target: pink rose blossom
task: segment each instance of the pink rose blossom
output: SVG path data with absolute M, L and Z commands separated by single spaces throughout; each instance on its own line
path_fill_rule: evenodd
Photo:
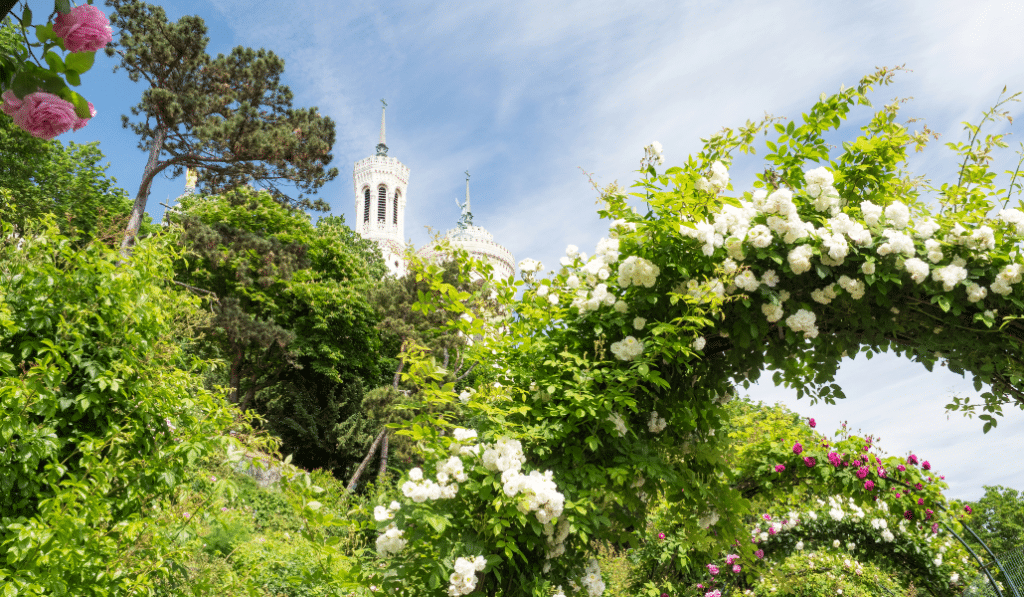
M 808 420 L 809 425 L 811 428 L 815 428 L 816 427 L 816 423 L 814 418 L 809 418 L 809 422 Z
M 659 534 L 658 532 L 658 537 L 660 540 L 664 540 L 666 538 L 666 534 L 664 532 L 660 532 Z
M 910 510 L 906 510 L 904 513 L 904 518 L 907 520 L 912 520 L 913 518 L 913 512 Z
M 911 454 L 907 459 L 907 463 L 911 465 L 917 465 L 918 463 L 918 459 L 915 454 Z
M 740 565 L 736 564 L 737 565 L 733 565 L 732 570 L 734 573 L 738 573 L 741 572 L 741 568 L 742 569 Z
M 16 125 L 38 138 L 49 140 L 72 129 L 80 120 L 76 114 L 74 106 L 69 102 L 53 94 L 39 91 L 27 95 L 23 98 L 21 107 L 12 115 Z
M 902 464 L 898 464 L 900 465 L 897 465 L 897 469 L 899 472 L 903 472 L 906 471 L 906 467 Z
M 875 485 L 872 480 L 867 480 L 864 485 L 865 489 L 869 491 L 873 491 Z
M 798 442 L 796 442 L 793 447 L 792 449 L 794 454 L 800 454 L 803 450 L 803 449 L 802 445 Z
M 734 562 L 740 558 L 740 556 L 736 554 L 728 554 L 726 557 L 726 565 L 730 565 Z
M 765 521 L 771 521 L 772 517 L 770 514 L 763 514 L 762 517 Z
M 112 41 L 112 32 L 109 20 L 105 14 L 95 6 L 87 5 L 75 6 L 68 14 L 58 14 L 53 25 L 54 33 L 63 39 L 65 47 L 69 52 L 94 52 L 104 48 Z
M 931 466 L 929 462 L 928 461 L 924 461 L 922 464 L 922 468 L 925 470 L 930 470 Z
M 776 530 L 774 526 L 773 526 L 768 529 L 769 536 L 770 535 L 774 535 L 776 534 Z
M 829 452 L 828 457 L 829 462 L 834 466 L 838 467 L 841 461 L 839 455 L 835 452 Z
M 755 552 L 755 556 L 760 559 L 763 559 L 764 555 L 764 550 L 760 549 Z
M 807 467 L 814 467 L 816 464 L 816 459 L 813 457 L 806 457 L 805 456 L 804 461 Z
M 863 479 L 866 478 L 869 472 L 868 468 L 866 466 L 859 468 L 856 473 L 856 475 L 859 479 Z
M 901 498 L 901 493 L 897 492 L 896 494 L 896 498 L 898 499 Z
M 711 575 L 717 575 L 719 572 L 719 568 L 716 566 L 712 564 L 708 564 L 707 567 Z
M 919 498 L 918 501 L 918 505 L 922 505 L 924 504 L 924 500 L 923 498 Z
M 937 534 L 939 525 L 938 523 L 934 523 L 932 526 L 932 532 L 933 534 Z
M 919 490 L 919 491 L 923 489 L 923 485 L 921 483 L 917 483 L 914 485 L 915 489 Z
M 705 597 L 721 597 L 721 593 L 720 591 L 716 589 L 705 594 Z
M 926 515 L 925 520 L 929 520 L 932 516 L 934 513 L 934 511 L 930 509 L 926 509 L 926 512 L 925 510 Z
M 973 513 L 971 512 L 973 511 L 971 506 L 967 505 L 966 507 L 965 505 L 965 511 L 969 514 Z
M 779 464 L 775 465 L 775 472 L 778 473 L 782 472 L 785 470 L 785 466 L 782 464 Z
M 877 475 L 881 478 L 886 478 L 887 473 L 885 469 L 880 466 L 879 466 L 877 470 Z

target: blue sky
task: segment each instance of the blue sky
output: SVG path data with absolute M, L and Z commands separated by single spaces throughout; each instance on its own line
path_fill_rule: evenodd
M 954 175 L 957 165 L 942 143 L 965 140 L 960 121 L 977 119 L 1004 87 L 1023 91 L 1024 13 L 1021 3 L 991 1 L 822 2 L 818 1 L 632 2 L 523 0 L 518 2 L 286 2 L 257 4 L 247 0 L 162 2 L 171 19 L 198 13 L 210 26 L 210 53 L 226 52 L 236 45 L 270 48 L 286 60 L 285 83 L 293 88 L 296 106 L 317 106 L 337 123 L 338 137 L 333 154 L 341 175 L 321 192 L 336 214 L 354 215 L 351 164 L 373 153 L 379 125 L 379 98 L 387 98 L 389 152 L 410 167 L 406 235 L 420 246 L 427 240 L 426 226 L 442 231 L 454 225 L 459 213 L 452 200 L 464 194 L 464 170 L 471 170 L 474 221 L 492 231 L 518 258 L 533 257 L 553 266 L 568 243 L 590 251 L 607 228 L 594 214 L 594 194 L 581 167 L 602 183 L 630 183 L 645 145 L 656 139 L 665 147 L 666 167 L 681 162 L 699 147 L 699 138 L 765 114 L 796 118 L 823 92 L 833 93 L 880 66 L 904 65 L 911 70 L 874 94 L 876 106 L 898 97 L 911 97 L 902 114 L 922 119 L 943 138 L 913 158 L 912 168 L 938 184 Z M 809 405 L 782 389 L 758 386 L 749 392 L 755 399 L 780 400 L 819 421 L 819 429 L 833 428 L 841 420 L 883 438 L 883 446 L 896 455 L 914 450 L 947 476 L 954 497 L 977 498 L 983 484 L 1002 484 L 1024 489 L 1024 462 L 1013 455 L 1024 443 L 1024 413 L 1010 411 L 996 430 L 982 436 L 980 423 L 942 412 L 953 392 L 970 393 L 970 383 L 946 370 L 929 373 L 918 365 L 884 355 L 868 363 L 862 357 L 843 366 L 839 380 L 849 398 L 840 405 Z M 111 172 L 134 197 L 146 159 L 133 135 L 120 127 L 120 118 L 142 93 L 123 73 L 111 74 L 112 59 L 100 58 L 81 89 L 100 111 L 89 127 L 61 139 L 82 142 L 98 140 L 111 161 Z M 149 211 L 158 218 L 164 203 L 181 193 L 183 180 L 156 180 Z M 734 187 L 741 193 L 763 166 L 754 158 L 733 166 Z

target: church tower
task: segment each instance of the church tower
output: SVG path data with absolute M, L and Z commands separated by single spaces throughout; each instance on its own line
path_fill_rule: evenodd
M 383 103 L 379 143 L 376 147 L 376 155 L 355 162 L 353 176 L 355 197 L 356 231 L 363 237 L 376 241 L 380 247 L 390 273 L 399 277 L 405 274 L 404 252 L 405 248 L 404 228 L 407 185 L 410 171 L 407 167 L 394 157 L 389 157 L 385 134 L 385 116 L 386 102 Z

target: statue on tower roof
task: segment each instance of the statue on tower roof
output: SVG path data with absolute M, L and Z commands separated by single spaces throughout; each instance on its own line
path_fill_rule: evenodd
M 468 169 L 465 173 L 466 175 L 466 196 L 465 203 L 460 203 L 456 197 L 456 204 L 461 210 L 461 217 L 457 226 L 462 230 L 473 225 L 472 220 L 472 215 L 470 207 L 469 181 L 470 175 Z
M 387 105 L 385 100 L 381 98 L 382 106 L 382 113 L 380 133 L 379 142 L 377 146 L 376 145 L 377 156 L 386 156 L 388 149 L 385 138 L 385 110 Z

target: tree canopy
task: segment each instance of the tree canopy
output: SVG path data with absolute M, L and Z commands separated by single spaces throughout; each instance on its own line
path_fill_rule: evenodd
M 205 52 L 209 39 L 204 21 L 199 16 L 187 16 L 170 23 L 163 8 L 135 0 L 108 0 L 117 36 L 106 53 L 119 56 L 120 64 L 132 81 L 146 83 L 141 101 L 130 110 L 139 120 L 123 116 L 123 125 L 139 135 L 139 149 L 150 152 L 125 235 L 124 247 L 130 246 L 138 229 L 154 176 L 166 171 L 176 177 L 189 168 L 196 168 L 203 192 L 217 194 L 248 183 L 267 189 L 276 200 L 296 206 L 327 211 L 323 200 L 312 201 L 302 193 L 312 193 L 337 176 L 337 169 L 328 166 L 332 159 L 330 152 L 335 138 L 334 123 L 315 108 L 292 108 L 293 93 L 281 81 L 285 62 L 269 50 L 235 47 L 230 54 L 212 58 Z M 295 197 L 288 196 L 292 186 L 301 192 Z

